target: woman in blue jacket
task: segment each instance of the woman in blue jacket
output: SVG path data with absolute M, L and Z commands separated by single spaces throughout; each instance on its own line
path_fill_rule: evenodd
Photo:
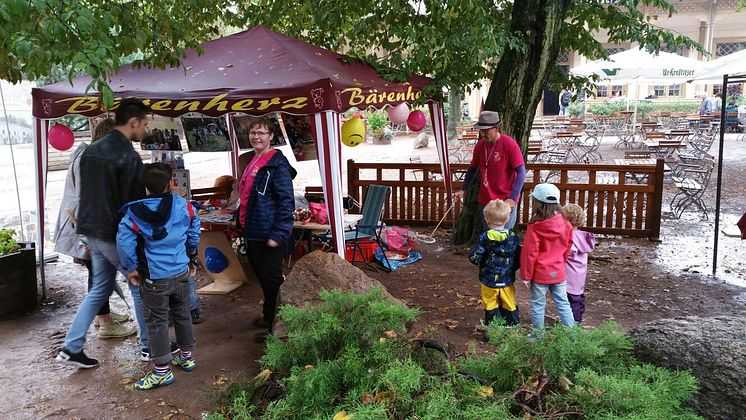
M 289 163 L 280 150 L 271 148 L 270 143 L 273 136 L 273 124 L 270 119 L 263 117 L 252 122 L 249 131 L 249 139 L 254 150 L 239 182 L 240 205 L 239 210 L 239 220 L 242 225 L 249 259 L 253 270 L 261 286 L 264 295 L 263 314 L 251 322 L 254 326 L 265 330 L 255 335 L 255 341 L 264 342 L 267 336 L 272 333 L 280 287 L 284 280 L 282 269 L 282 261 L 290 244 L 295 206 L 292 180 L 297 172 Z

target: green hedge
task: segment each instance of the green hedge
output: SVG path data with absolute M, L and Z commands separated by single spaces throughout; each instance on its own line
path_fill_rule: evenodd
M 677 101 L 673 102 L 653 101 L 643 101 L 639 102 L 637 109 L 639 115 L 643 117 L 656 112 L 683 112 L 692 113 L 697 111 L 699 103 L 695 101 Z M 597 115 L 610 115 L 615 112 L 627 110 L 627 106 L 626 101 L 613 103 L 605 102 L 594 102 L 586 103 L 586 107 L 585 111 Z M 581 106 L 574 102 L 570 107 L 570 114 L 577 117 L 580 113 Z M 634 110 L 634 103 L 630 102 L 629 110 Z

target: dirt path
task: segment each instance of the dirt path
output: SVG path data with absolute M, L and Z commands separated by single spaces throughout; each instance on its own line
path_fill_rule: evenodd
M 225 296 L 204 296 L 202 311 L 208 321 L 196 326 L 198 369 L 191 373 L 176 372 L 176 384 L 166 388 L 147 392 L 132 391 L 131 384 L 150 367 L 136 360 L 138 352 L 136 339 L 100 341 L 90 332 L 85 352 L 101 361 L 100 368 L 80 372 L 60 365 L 53 360 L 85 290 L 85 271 L 64 259 L 56 264 L 47 266 L 48 300 L 39 310 L 10 319 L 0 320 L 2 334 L 0 382 L 4 397 L 0 399 L 0 419 L 76 418 L 155 418 L 199 418 L 203 412 L 213 409 L 217 394 L 241 374 L 254 376 L 263 347 L 252 342 L 250 320 L 258 313 L 260 294 L 257 285 L 249 284 Z M 614 319 L 625 329 L 659 318 L 688 315 L 746 315 L 746 263 L 743 257 L 746 241 L 721 237 L 720 277 L 709 277 L 712 248 L 713 214 L 707 220 L 695 212 L 687 213 L 679 220 L 672 219 L 666 212 L 674 188 L 666 182 L 662 242 L 602 236 L 590 262 L 585 325 L 596 325 L 606 319 Z M 414 327 L 414 332 L 447 342 L 464 351 L 471 340 L 480 340 L 475 328 L 482 316 L 476 268 L 467 262 L 464 249 L 449 246 L 445 232 L 435 244 L 423 246 L 423 260 L 392 273 L 369 273 L 384 284 L 393 295 L 423 309 L 423 314 Z M 732 138 L 726 144 L 722 225 L 733 224 L 746 209 L 744 185 L 740 184 L 746 177 L 746 143 L 735 143 Z M 524 325 L 529 322 L 528 291 L 519 285 L 518 298 Z M 603 151 L 606 161 L 622 153 L 607 146 Z M 714 207 L 714 186 L 707 195 L 708 206 Z M 120 310 L 126 309 L 116 299 L 113 304 Z M 479 348 L 487 351 L 487 346 L 480 343 Z M 554 317 L 551 305 L 547 313 Z

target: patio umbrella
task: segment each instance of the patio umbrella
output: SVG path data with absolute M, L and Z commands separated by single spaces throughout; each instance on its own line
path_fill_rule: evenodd
M 743 50 L 715 59 L 706 64 L 706 70 L 697 76 L 689 79 L 688 82 L 697 81 L 707 81 L 718 82 L 722 81 L 723 75 L 728 74 L 732 76 L 742 74 L 746 74 L 746 50 Z
M 664 52 L 655 54 L 639 49 L 632 49 L 611 55 L 607 60 L 595 60 L 573 68 L 569 71 L 573 74 L 581 76 L 588 76 L 597 75 L 603 79 L 623 83 L 629 83 L 637 81 L 666 84 L 681 83 L 699 76 L 705 69 L 705 63 L 695 59 Z
M 642 49 L 630 49 L 611 55 L 606 59 L 592 61 L 570 69 L 571 73 L 580 76 L 589 76 L 596 75 L 605 80 L 612 81 L 622 84 L 635 84 L 635 99 L 637 99 L 637 82 L 644 82 L 658 84 L 673 84 L 682 83 L 696 76 L 704 70 L 705 63 L 695 59 L 664 52 L 655 54 Z M 635 101 L 635 120 L 638 101 Z M 626 108 L 629 109 L 629 97 Z

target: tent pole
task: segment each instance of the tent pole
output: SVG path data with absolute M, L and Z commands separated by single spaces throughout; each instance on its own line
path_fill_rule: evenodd
M 720 119 L 720 132 L 718 158 L 717 186 L 716 193 L 715 224 L 713 252 L 713 262 L 712 273 L 716 277 L 719 234 L 721 200 L 722 173 L 723 157 L 726 114 L 726 112 L 721 112 Z M 722 103 L 727 104 L 727 96 L 728 74 L 723 75 L 722 93 Z
M 42 300 L 46 300 L 46 286 L 45 271 L 44 248 L 44 228 L 45 192 L 47 163 L 45 159 L 47 152 L 46 132 L 47 134 L 48 123 L 34 116 L 34 150 L 37 186 L 37 212 L 36 216 L 37 220 L 37 245 L 39 272 L 41 280 L 42 292 Z
M 8 116 L 2 88 L 2 83 L 0 83 L 0 98 L 2 102 L 3 111 L 5 119 L 8 138 L 8 142 L 10 150 L 13 169 L 14 178 L 17 200 L 20 229 L 20 236 L 22 241 L 26 241 L 23 223 L 22 210 L 20 198 L 20 194 L 18 185 L 16 165 L 15 163 L 13 141 L 10 130 Z

